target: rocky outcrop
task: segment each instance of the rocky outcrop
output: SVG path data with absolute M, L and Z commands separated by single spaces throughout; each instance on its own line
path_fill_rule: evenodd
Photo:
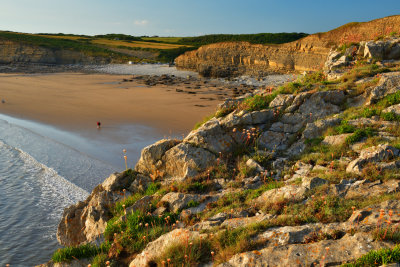
M 130 267 L 153 266 L 149 264 L 160 255 L 165 249 L 174 244 L 186 242 L 187 240 L 191 240 L 200 236 L 198 232 L 195 232 L 184 229 L 176 229 L 164 235 L 163 235 L 154 241 L 150 242 L 142 252 L 135 257 L 133 261 L 128 265 Z
M 123 197 L 122 190 L 127 189 L 132 182 L 132 176 L 124 174 L 113 174 L 94 189 L 89 197 L 85 201 L 81 201 L 74 205 L 72 205 L 64 210 L 62 217 L 57 230 L 57 238 L 60 244 L 67 246 L 72 246 L 84 243 L 93 242 L 103 234 L 108 220 L 112 217 L 110 210 L 111 204 L 122 197 Z
M 257 45 L 244 42 L 232 42 L 213 44 L 200 47 L 198 50 L 187 52 L 175 59 L 177 67 L 197 71 L 203 76 L 224 77 L 246 74 L 257 76 L 262 76 L 271 72 L 315 71 L 321 69 L 328 57 L 331 47 L 341 45 L 339 44 L 373 40 L 375 37 L 385 35 L 395 31 L 400 32 L 400 16 L 393 16 L 362 23 L 350 23 L 329 32 L 314 34 L 297 41 L 285 44 L 277 45 Z M 376 44 L 368 43 L 365 50 L 366 55 L 378 56 L 383 59 L 396 57 L 399 52 L 396 44 L 396 49 L 391 49 L 389 53 L 384 49 L 375 49 Z M 346 64 L 346 56 L 340 58 L 337 64 L 340 65 Z
M 353 161 L 347 166 L 346 171 L 348 172 L 361 173 L 364 166 L 369 163 L 373 163 L 375 164 L 378 162 L 393 160 L 395 158 L 399 156 L 399 149 L 388 145 L 380 145 L 377 147 L 370 147 L 362 150 L 358 158 Z
M 241 266 L 302 266 L 306 265 L 309 266 L 318 265 L 325 266 L 338 265 L 345 262 L 357 259 L 371 250 L 389 247 L 390 244 L 383 242 L 375 241 L 366 234 L 362 233 L 358 233 L 352 236 L 347 235 L 339 240 L 326 240 L 314 243 L 306 244 L 293 244 L 281 246 L 275 246 L 269 247 L 256 251 L 242 253 L 234 256 L 227 262 L 220 265 L 220 267 Z
M 31 63 L 54 64 L 103 64 L 110 63 L 112 59 L 96 57 L 89 56 L 77 51 L 53 49 L 37 46 L 14 42 L 10 41 L 0 40 L 0 64 L 21 63 Z

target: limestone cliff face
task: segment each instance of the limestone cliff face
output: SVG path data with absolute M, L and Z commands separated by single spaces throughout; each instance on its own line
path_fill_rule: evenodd
M 35 46 L 9 41 L 0 40 L 0 64 L 19 63 L 33 63 L 56 64 L 75 64 L 80 63 L 84 64 L 93 63 L 110 63 L 110 59 L 104 58 L 92 57 L 76 51 L 64 50 L 58 50 Z
M 400 32 L 400 16 L 392 16 L 363 23 L 350 23 L 329 32 L 314 34 L 294 42 L 280 45 L 257 45 L 244 42 L 231 42 L 212 44 L 200 47 L 198 50 L 188 52 L 178 57 L 175 61 L 178 68 L 187 69 L 197 71 L 204 76 L 209 76 L 224 77 L 234 75 L 248 74 L 253 75 L 264 75 L 270 72 L 292 72 L 313 71 L 321 69 L 325 62 L 331 48 L 340 44 L 364 41 L 373 39 L 383 35 L 387 35 L 393 32 Z

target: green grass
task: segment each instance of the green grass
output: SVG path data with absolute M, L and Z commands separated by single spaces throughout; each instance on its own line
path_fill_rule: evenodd
M 366 128 L 364 129 L 359 129 L 355 130 L 353 134 L 347 137 L 345 141 L 346 141 L 347 144 L 353 144 L 360 141 L 364 138 L 373 136 L 374 135 L 374 131 L 370 128 Z
M 396 245 L 396 246 L 390 249 L 385 249 L 375 250 L 371 251 L 355 261 L 354 262 L 341 265 L 343 267 L 353 267 L 374 266 L 379 266 L 385 264 L 393 263 L 398 262 L 400 261 L 400 245 Z
M 168 232 L 172 229 L 172 225 L 178 218 L 178 214 L 166 214 L 159 217 L 150 215 L 137 210 L 137 211 L 127 215 L 126 219 L 121 220 L 117 217 L 115 217 L 108 222 L 104 235 L 105 239 L 119 244 L 129 253 L 136 253 L 140 251 L 150 242 L 162 235 Z
M 151 261 L 157 263 L 157 266 L 196 266 L 201 263 L 206 263 L 210 262 L 212 257 L 211 254 L 212 248 L 210 240 L 197 238 L 197 239 L 180 242 L 176 242 L 171 245 L 160 255 L 155 259 Z
M 99 247 L 96 246 L 91 244 L 87 244 L 78 246 L 71 246 L 56 250 L 52 256 L 52 261 L 56 263 L 63 262 L 68 262 L 72 260 L 77 259 L 89 258 L 94 257 L 100 253 L 104 252 L 108 252 L 110 245 L 108 242 L 104 243 Z

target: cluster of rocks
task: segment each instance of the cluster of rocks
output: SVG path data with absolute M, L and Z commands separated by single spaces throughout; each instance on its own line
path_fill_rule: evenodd
M 394 37 L 379 41 L 364 41 L 349 47 L 342 52 L 332 48 L 325 63 L 324 69 L 327 73 L 328 79 L 333 80 L 341 77 L 345 72 L 345 67 L 351 66 L 355 64 L 358 59 L 365 59 L 370 63 L 374 60 L 379 62 L 384 65 L 393 63 L 398 61 L 400 57 L 400 38 Z
M 338 181 L 321 178 L 318 173 L 331 171 L 329 166 L 311 162 L 294 161 L 295 157 L 301 155 L 307 147 L 307 140 L 320 137 L 327 128 L 341 124 L 341 116 L 346 106 L 356 102 L 361 106 L 375 103 L 387 95 L 400 91 L 400 72 L 382 74 L 378 84 L 367 90 L 364 95 L 356 97 L 340 90 L 302 92 L 295 95 L 278 95 L 264 110 L 250 111 L 236 109 L 224 116 L 211 119 L 189 134 L 182 140 L 161 140 L 143 149 L 133 175 L 126 173 L 113 175 L 93 190 L 87 200 L 65 209 L 57 234 L 58 239 L 62 245 L 72 245 L 100 241 L 111 214 L 110 209 L 115 202 L 134 193 L 144 190 L 156 178 L 165 186 L 186 182 L 204 172 L 235 151 L 238 146 L 256 146 L 255 153 L 268 159 L 271 167 L 263 167 L 253 159 L 247 160 L 246 165 L 254 171 L 242 180 L 238 189 L 231 188 L 230 182 L 223 179 L 212 179 L 213 189 L 209 192 L 200 194 L 176 192 L 172 191 L 160 197 L 153 215 L 158 216 L 168 211 L 180 212 L 182 220 L 174 230 L 147 244 L 146 248 L 131 260 L 130 266 L 147 266 L 180 236 L 187 238 L 207 237 L 204 231 L 231 229 L 274 220 L 285 221 L 292 215 L 284 214 L 278 215 L 266 213 L 256 207 L 275 204 L 280 201 L 291 201 L 306 204 L 313 199 L 309 195 L 322 186 L 326 195 L 346 199 L 378 196 L 397 192 L 400 188 L 400 182 L 393 178 L 384 181 L 360 179 L 365 169 L 372 165 L 380 171 L 398 169 L 400 165 L 400 150 L 389 143 L 366 147 L 363 140 L 349 147 L 352 151 L 352 158 L 341 155 L 338 163 L 350 178 Z M 382 221 L 382 209 L 387 217 L 389 210 L 396 215 L 392 220 L 399 220 L 400 205 L 397 200 L 391 200 L 355 211 L 346 222 L 323 224 L 307 224 L 299 226 L 283 226 L 266 229 L 255 236 L 253 241 L 260 245 L 260 250 L 244 252 L 236 255 L 219 266 L 298 266 L 303 264 L 336 265 L 353 260 L 373 249 L 392 247 L 393 243 L 372 238 L 370 233 L 376 226 L 378 220 Z M 248 189 L 258 189 L 264 184 L 265 172 L 274 171 L 272 178 L 281 179 L 281 186 L 264 192 L 251 201 L 251 208 L 219 213 L 193 224 L 185 224 L 194 216 L 210 209 L 215 202 L 229 194 Z M 389 130 L 400 126 L 398 122 L 381 121 L 378 117 L 353 119 L 346 122 L 351 126 L 372 126 L 381 138 L 389 142 L 397 138 Z M 171 85 L 178 81 L 185 83 L 185 79 L 165 75 L 154 78 L 140 76 L 133 78 L 144 82 Z M 271 93 L 264 90 L 255 90 L 247 95 L 224 101 L 218 108 L 226 109 L 235 106 L 249 96 Z M 329 145 L 342 145 L 349 134 L 325 136 L 322 143 Z M 146 207 L 152 202 L 155 196 L 146 196 L 127 208 L 129 212 Z M 188 79 L 194 83 L 201 83 L 198 78 Z M 396 112 L 398 105 L 387 108 Z

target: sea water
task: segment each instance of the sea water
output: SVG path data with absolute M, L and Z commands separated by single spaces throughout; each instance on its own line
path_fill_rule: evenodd
M 0 266 L 7 264 L 14 266 L 31 266 L 46 262 L 50 259 L 52 254 L 59 247 L 56 237 L 57 226 L 65 207 L 85 199 L 96 185 L 100 183 L 113 172 L 125 170 L 125 163 L 123 158 L 122 149 L 128 149 L 128 163 L 131 168 L 140 155 L 140 149 L 163 137 L 152 128 L 138 125 L 104 128 L 99 131 L 94 128 L 92 133 L 71 133 L 63 131 L 41 124 L 0 115 Z

